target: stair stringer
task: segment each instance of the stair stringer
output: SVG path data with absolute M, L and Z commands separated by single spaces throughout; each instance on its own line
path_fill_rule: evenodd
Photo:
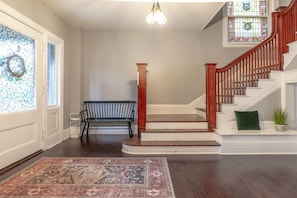
M 234 98 L 234 104 L 222 104 L 221 109 L 222 111 L 217 113 L 217 129 L 233 129 L 234 125 L 229 123 L 234 123 L 235 117 L 234 111 L 243 111 L 255 105 L 268 95 L 276 91 L 281 88 L 281 83 L 282 71 L 271 71 L 270 74 L 270 79 L 259 79 L 258 83 L 258 87 L 247 87 L 246 90 L 246 95 L 242 96 L 242 95 L 239 96 L 235 95 Z

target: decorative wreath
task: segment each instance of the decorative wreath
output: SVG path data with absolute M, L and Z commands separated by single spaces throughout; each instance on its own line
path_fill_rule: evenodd
M 16 55 L 12 55 L 6 59 L 8 60 L 6 61 L 7 65 L 8 72 L 9 72 L 11 76 L 19 78 L 20 77 L 24 74 L 26 70 L 25 66 L 25 62 L 23 58 L 21 56 L 14 54 Z

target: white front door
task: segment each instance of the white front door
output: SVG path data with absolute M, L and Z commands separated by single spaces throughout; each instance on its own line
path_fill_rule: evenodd
M 0 169 L 5 167 L 29 155 L 42 149 L 43 117 L 43 89 L 42 85 L 43 79 L 43 56 L 42 52 L 43 38 L 41 33 L 1 11 L 0 12 L 0 160 Z

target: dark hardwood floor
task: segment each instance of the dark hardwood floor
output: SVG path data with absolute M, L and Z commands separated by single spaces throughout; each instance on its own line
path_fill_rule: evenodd
M 163 155 L 167 158 L 174 189 L 177 198 L 277 198 L 293 198 L 297 197 L 297 155 L 287 155 L 235 156 L 203 155 Z M 136 155 L 128 155 L 121 152 L 121 141 L 128 137 L 120 135 L 89 135 L 89 138 L 84 137 L 82 141 L 79 138 L 75 139 L 68 139 L 60 144 L 40 154 L 5 173 L 0 176 L 1 181 L 40 158 L 46 156 L 57 157 L 61 156 L 70 157 L 133 157 Z

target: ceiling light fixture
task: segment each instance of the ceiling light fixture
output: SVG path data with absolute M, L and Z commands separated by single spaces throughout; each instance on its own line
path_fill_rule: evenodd
M 166 24 L 167 20 L 166 16 L 161 12 L 161 10 L 160 6 L 158 2 L 154 2 L 153 6 L 150 13 L 148 14 L 146 18 L 146 22 L 149 24 L 151 24 L 158 23 L 156 24 L 161 25 Z

